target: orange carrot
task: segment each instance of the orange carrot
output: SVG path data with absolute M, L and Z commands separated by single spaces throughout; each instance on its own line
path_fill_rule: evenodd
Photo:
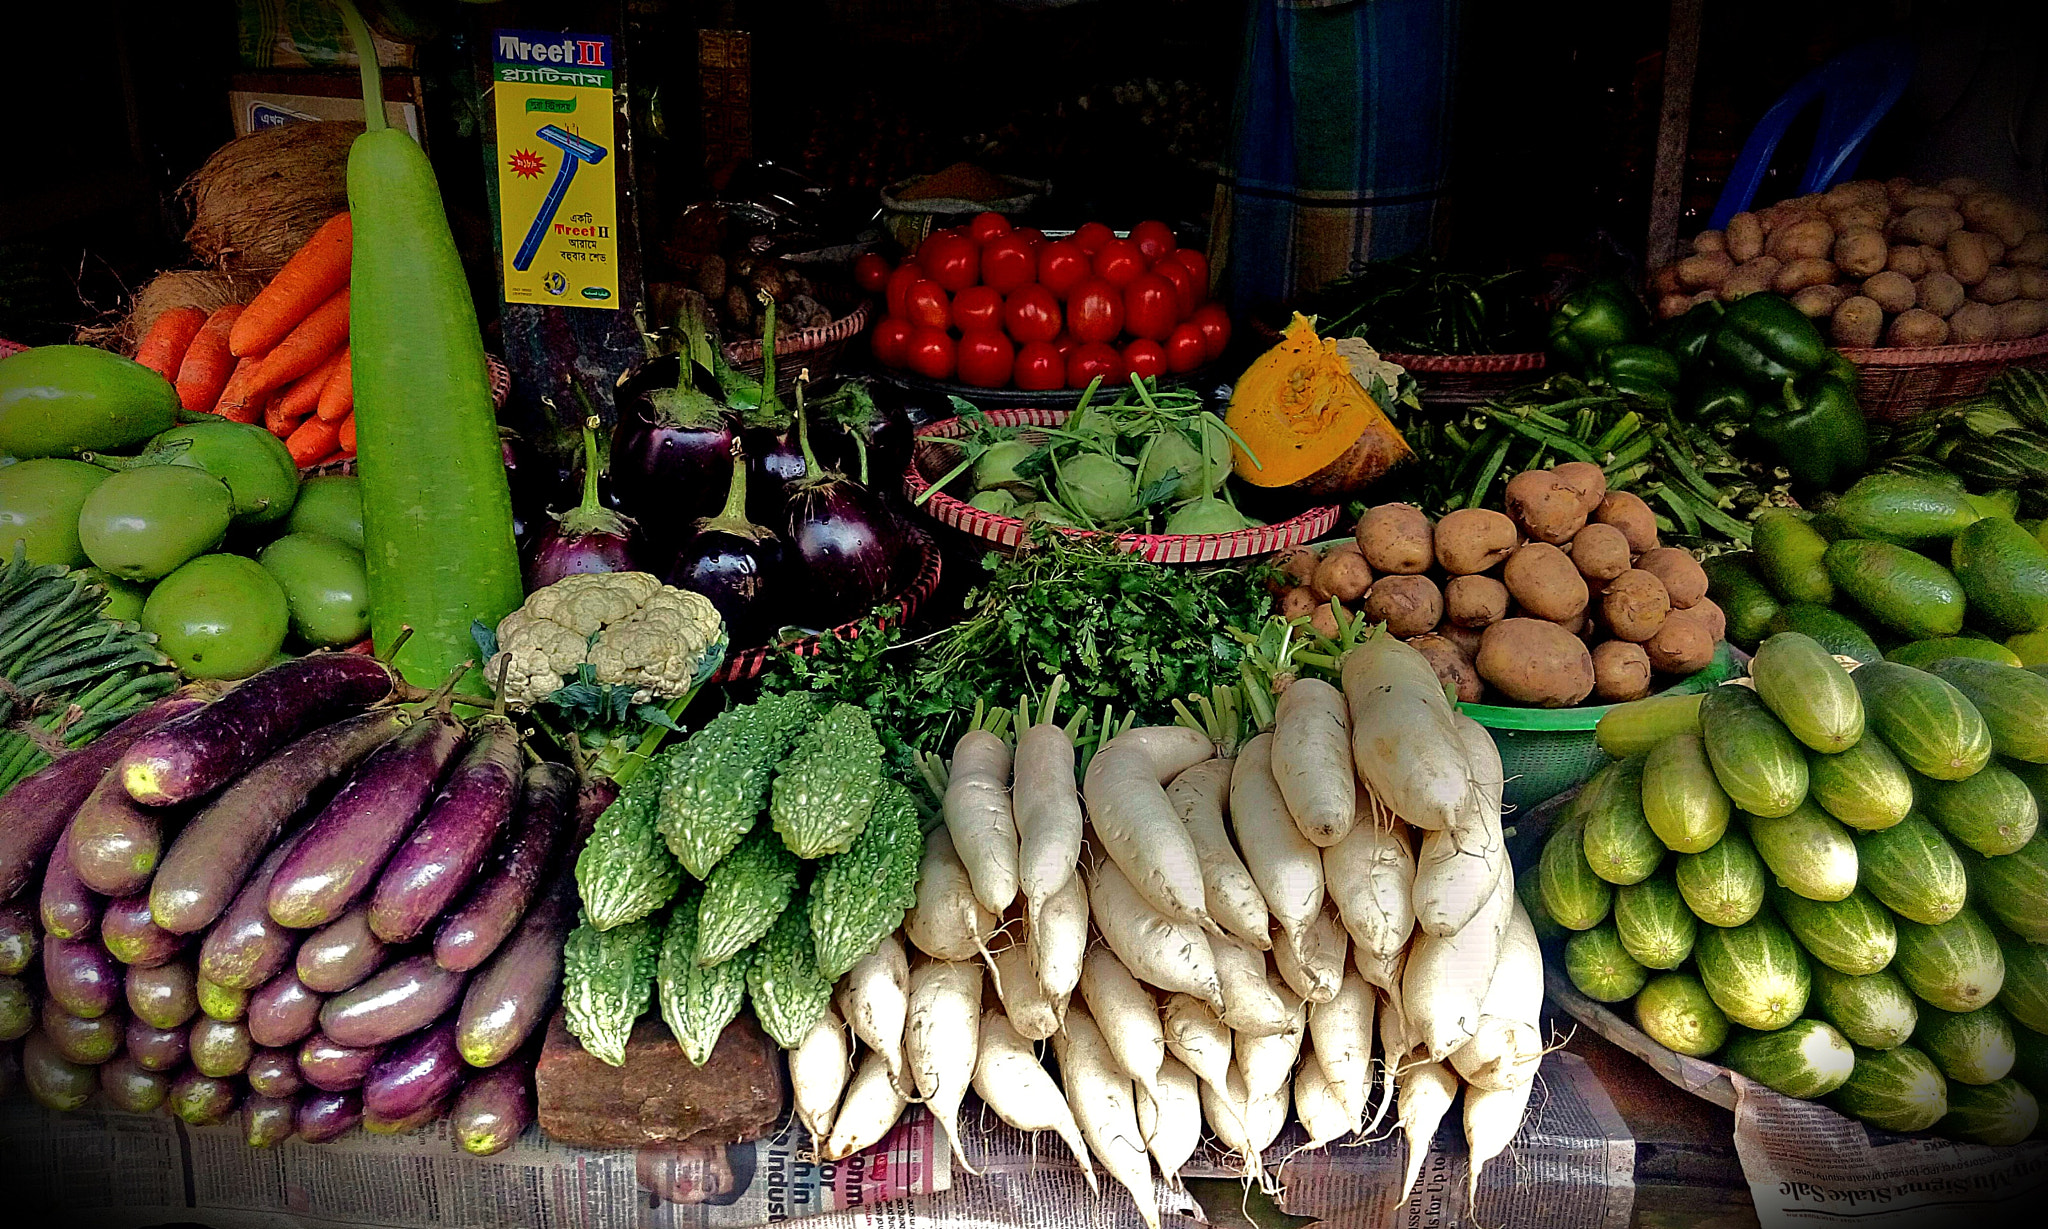
M 259 421 L 263 415 L 264 392 L 255 387 L 256 376 L 263 364 L 264 356 L 256 355 L 240 359 L 214 405 L 210 409 L 215 413 L 234 421 L 247 423 Z
M 351 216 L 345 212 L 333 216 L 297 251 L 253 300 L 230 334 L 231 353 L 243 357 L 275 348 L 300 323 L 349 283 L 352 246 Z
M 342 422 L 339 433 L 339 444 L 345 454 L 353 457 L 356 453 L 356 421 L 352 411 Z
M 281 394 L 285 406 L 280 412 L 295 422 L 317 407 L 322 392 L 332 375 L 340 366 L 346 352 L 345 348 L 331 355 L 317 368 L 289 384 Z
M 345 349 L 341 353 L 339 361 L 318 400 L 317 411 L 320 417 L 330 422 L 339 421 L 352 415 L 353 409 L 352 366 L 349 351 Z
M 340 424 L 327 422 L 315 416 L 304 419 L 286 440 L 287 449 L 297 464 L 303 467 L 318 463 L 334 450 L 340 436 Z
M 235 367 L 235 362 L 229 350 L 229 333 L 244 308 L 239 304 L 230 304 L 215 311 L 191 341 L 178 367 L 176 382 L 182 408 L 189 412 L 212 412 Z
M 331 296 L 302 321 L 263 358 L 261 371 L 255 378 L 254 388 L 266 392 L 276 389 L 314 370 L 339 347 L 347 343 L 350 291 L 345 287 Z
M 198 308 L 189 306 L 170 309 L 160 314 L 140 342 L 135 355 L 135 361 L 174 381 L 183 358 L 195 336 L 207 321 L 207 314 Z
M 277 395 L 270 398 L 265 405 L 263 419 L 266 429 L 279 438 L 288 438 L 303 419 L 309 415 L 310 411 L 290 412 L 285 395 Z

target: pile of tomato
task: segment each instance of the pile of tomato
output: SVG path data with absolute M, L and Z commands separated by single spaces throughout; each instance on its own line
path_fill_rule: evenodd
M 1000 214 L 983 213 L 965 227 L 935 231 L 899 266 L 871 253 L 858 258 L 854 274 L 863 287 L 886 298 L 887 314 L 871 334 L 877 361 L 931 378 L 986 388 L 1037 390 L 1085 387 L 1098 377 L 1108 383 L 1191 371 L 1220 356 L 1230 337 L 1230 321 L 1222 307 L 1207 301 L 1209 266 L 1202 252 L 1178 246 L 1172 229 L 1160 221 L 1141 222 L 1123 238 L 1101 223 L 1089 222 L 1067 237 L 1049 238 L 1035 228 L 1014 227 Z

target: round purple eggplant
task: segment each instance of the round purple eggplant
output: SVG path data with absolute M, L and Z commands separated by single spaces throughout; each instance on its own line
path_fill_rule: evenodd
M 640 571 L 632 523 L 600 502 L 598 476 L 602 465 L 595 432 L 601 421 L 594 416 L 586 420 L 582 428 L 585 463 L 582 499 L 576 507 L 555 516 L 555 523 L 538 536 L 524 581 L 529 592 L 547 586 L 568 575 Z
M 680 550 L 664 579 L 675 587 L 704 595 L 720 613 L 736 645 L 757 643 L 773 631 L 772 614 L 785 559 L 781 539 L 772 531 L 749 520 L 746 514 L 748 462 L 735 444 L 727 501 L 718 515 L 696 521 L 693 534 Z
M 611 476 L 624 508 L 646 526 L 652 539 L 674 538 L 674 530 L 716 509 L 716 483 L 724 474 L 735 435 L 730 414 L 711 395 L 683 383 L 686 368 L 680 356 L 664 356 L 642 366 L 619 387 L 620 418 L 611 449 Z M 694 376 L 695 364 L 686 369 Z

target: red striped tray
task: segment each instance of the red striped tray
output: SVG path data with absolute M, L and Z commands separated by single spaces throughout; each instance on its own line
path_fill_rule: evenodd
M 843 624 L 823 632 L 773 645 L 766 645 L 731 653 L 711 680 L 717 682 L 734 682 L 758 677 L 779 652 L 789 651 L 801 656 L 814 656 L 820 651 L 824 639 L 857 635 L 860 625 L 857 621 Z M 886 627 L 908 622 L 937 589 L 941 578 L 941 554 L 933 540 L 921 530 L 911 527 L 909 532 L 918 555 L 916 571 L 907 587 L 893 599 L 893 612 L 883 617 L 880 625 Z

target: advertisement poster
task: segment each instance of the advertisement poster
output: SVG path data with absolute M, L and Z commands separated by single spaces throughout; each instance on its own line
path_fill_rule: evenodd
M 619 300 L 617 202 L 614 149 L 613 48 L 610 38 L 538 31 L 498 30 L 492 35 L 502 272 L 507 302 L 614 310 Z

